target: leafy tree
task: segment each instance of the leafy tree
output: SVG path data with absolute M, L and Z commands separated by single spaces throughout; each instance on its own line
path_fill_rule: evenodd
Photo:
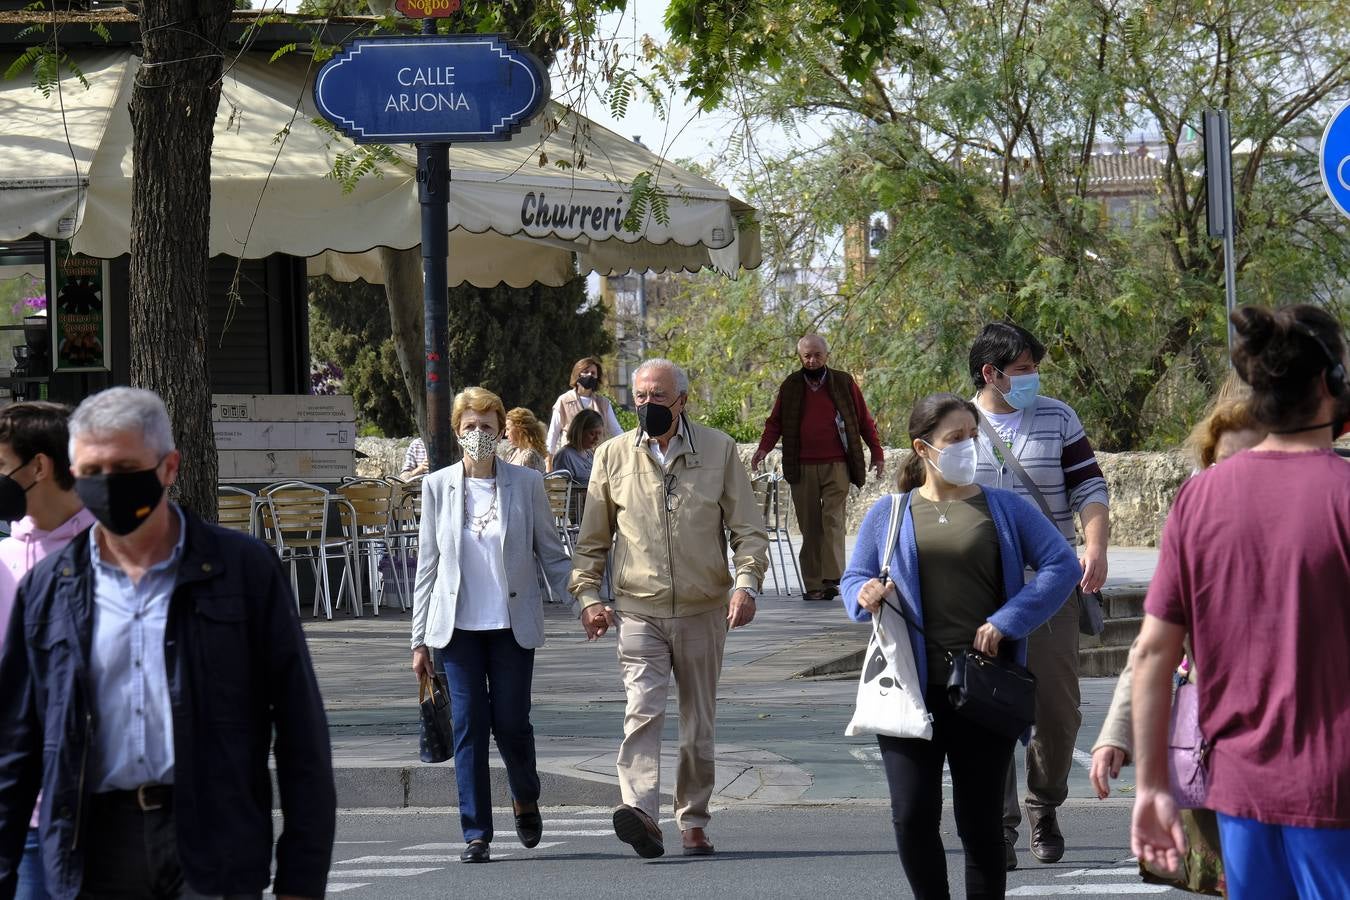
M 543 417 L 564 387 L 575 359 L 610 352 L 612 340 L 605 330 L 603 308 L 586 304 L 585 279 L 579 278 L 562 287 L 505 288 L 481 289 L 463 286 L 449 290 L 451 371 L 455 389 L 478 383 L 498 393 L 509 406 L 525 406 Z M 358 282 L 344 285 L 325 276 L 310 279 L 310 312 L 311 356 L 318 364 L 333 363 L 342 370 L 343 391 L 352 395 L 360 421 L 387 435 L 406 435 L 418 432 L 413 407 L 397 357 L 383 289 Z
M 899 31 L 886 58 L 861 80 L 832 36 L 807 28 L 788 29 L 780 57 L 729 75 L 746 134 L 770 122 L 799 137 L 807 120 L 828 137 L 768 160 L 752 138 L 732 147 L 755 164 L 750 198 L 764 211 L 766 250 L 776 266 L 803 253 L 819 254 L 842 229 L 886 212 L 891 231 L 867 277 L 856 279 L 817 309 L 837 354 L 852 361 L 873 401 L 898 424 L 914 396 L 937 388 L 970 390 L 964 359 L 969 342 L 983 322 L 1008 317 L 1037 332 L 1048 345 L 1047 391 L 1074 401 L 1101 446 L 1122 450 L 1175 439 L 1222 374 L 1225 336 L 1221 247 L 1206 236 L 1204 182 L 1196 134 L 1204 108 L 1227 107 L 1233 123 L 1239 302 L 1283 303 L 1313 299 L 1341 308 L 1350 256 L 1341 221 L 1322 196 L 1311 152 L 1331 101 L 1350 88 L 1350 23 L 1331 5 L 1278 0 L 1166 0 L 1146 5 L 1105 0 L 936 0 Z M 1132 207 L 1103 194 L 1101 153 L 1139 153 L 1139 133 L 1161 134 L 1151 146 L 1157 181 L 1145 179 Z M 742 298 L 719 287 L 717 310 L 735 310 Z M 762 324 L 747 316 L 744 333 L 752 344 Z

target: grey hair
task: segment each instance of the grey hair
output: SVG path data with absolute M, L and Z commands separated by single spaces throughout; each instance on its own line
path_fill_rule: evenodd
M 829 345 L 826 339 L 821 335 L 817 333 L 809 333 L 798 339 L 796 346 L 799 352 L 802 344 L 809 341 L 814 341 L 819 342 L 827 355 L 830 352 Z
M 677 394 L 687 394 L 689 387 L 688 376 L 682 368 L 668 359 L 662 358 L 650 358 L 641 363 L 633 373 L 633 380 L 648 370 L 663 370 L 671 372 L 674 378 Z
M 161 457 L 175 449 L 171 423 L 164 403 L 156 393 L 143 389 L 127 387 L 114 387 L 89 396 L 81 402 L 68 421 L 70 453 L 73 460 L 75 440 L 87 434 L 96 436 L 122 432 L 139 432 L 148 448 Z

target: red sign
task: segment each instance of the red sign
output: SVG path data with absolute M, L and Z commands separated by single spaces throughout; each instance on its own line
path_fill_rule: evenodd
M 447 17 L 459 11 L 461 7 L 461 0 L 396 0 L 395 7 L 397 11 L 410 18 L 438 18 Z

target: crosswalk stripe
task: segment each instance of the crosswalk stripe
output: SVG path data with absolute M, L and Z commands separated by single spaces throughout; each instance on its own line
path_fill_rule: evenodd
M 358 888 L 369 886 L 370 882 L 358 882 L 354 883 L 338 882 L 329 882 L 326 887 L 326 892 L 330 894 L 339 893 Z
M 370 878 L 377 877 L 401 877 L 414 876 L 438 871 L 440 867 L 428 867 L 424 868 L 396 868 L 342 870 L 340 874 L 345 877 L 359 878 L 366 877 Z
M 445 852 L 450 851 L 461 851 L 465 846 L 464 842 L 458 843 L 429 843 L 409 846 L 401 849 L 406 852 L 419 851 Z M 542 841 L 534 849 L 547 849 L 558 846 L 566 842 Z M 493 855 L 500 855 L 493 849 Z
M 1092 764 L 1092 756 L 1087 752 L 1075 747 L 1073 751 L 1073 761 L 1084 769 L 1090 771 Z
M 1005 897 L 1034 897 L 1080 895 L 1102 896 L 1107 895 L 1143 895 L 1164 893 L 1173 890 L 1168 885 L 1134 884 L 1072 884 L 1050 885 L 1025 885 L 1006 890 Z
M 406 863 L 439 864 L 458 861 L 458 855 L 370 855 L 338 861 L 337 865 L 358 865 Z M 342 874 L 347 874 L 345 870 Z
M 1140 874 L 1137 866 L 1111 869 L 1078 869 L 1056 874 L 1057 878 L 1091 877 L 1118 876 L 1134 876 Z

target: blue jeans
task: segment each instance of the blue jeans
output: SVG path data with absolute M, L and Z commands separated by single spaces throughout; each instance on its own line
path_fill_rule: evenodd
M 30 828 L 27 834 L 23 854 L 18 868 L 15 900 L 48 900 L 49 896 L 45 887 L 45 876 L 43 871 L 38 828 Z
M 524 807 L 538 802 L 540 790 L 532 725 L 529 719 L 534 652 L 520 647 L 510 629 L 471 631 L 456 629 L 449 645 L 439 652 L 451 698 L 455 766 L 461 823 L 465 841 L 492 840 L 493 830 L 489 759 L 489 732 L 494 738 L 505 765 L 511 796 Z
M 1340 900 L 1350 897 L 1350 829 L 1306 828 L 1263 824 L 1253 820 L 1218 814 L 1219 830 L 1229 900 Z

